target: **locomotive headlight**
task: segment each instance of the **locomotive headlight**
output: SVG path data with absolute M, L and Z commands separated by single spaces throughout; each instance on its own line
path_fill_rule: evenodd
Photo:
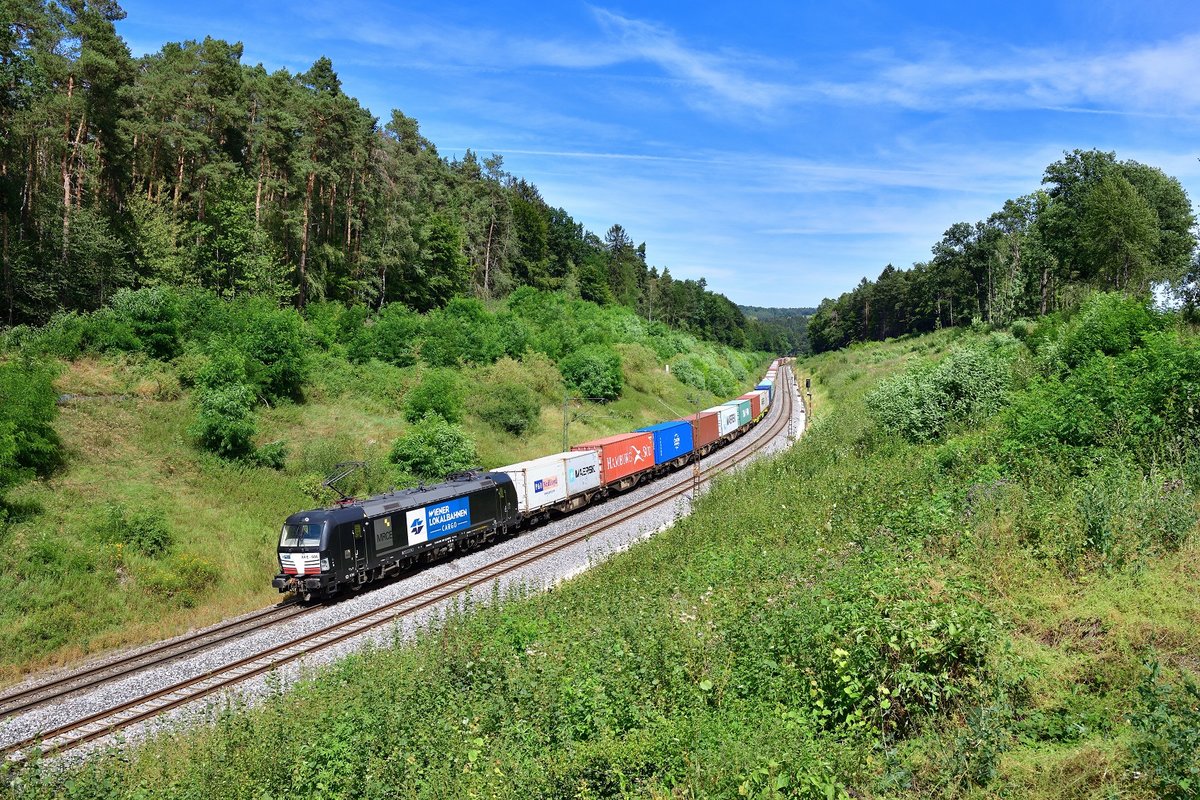
M 330 569 L 330 563 L 328 557 L 321 559 L 321 568 L 323 572 L 328 572 Z

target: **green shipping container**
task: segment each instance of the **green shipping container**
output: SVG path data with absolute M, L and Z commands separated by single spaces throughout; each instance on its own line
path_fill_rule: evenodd
M 732 407 L 736 407 L 738 412 L 738 428 L 742 427 L 750 423 L 752 419 L 752 415 L 751 404 L 749 400 L 735 400 L 722 405 Z

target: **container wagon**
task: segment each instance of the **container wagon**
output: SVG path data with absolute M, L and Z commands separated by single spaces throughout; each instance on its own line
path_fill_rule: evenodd
M 595 451 L 572 452 L 568 451 L 498 468 L 494 471 L 508 475 L 512 481 L 518 504 L 518 509 L 524 521 L 532 523 L 554 511 L 568 512 L 587 504 L 600 487 L 599 461 Z

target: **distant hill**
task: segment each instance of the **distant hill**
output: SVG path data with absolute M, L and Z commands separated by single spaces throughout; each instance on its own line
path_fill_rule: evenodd
M 790 308 L 772 308 L 739 305 L 738 307 L 745 317 L 756 320 L 762 323 L 782 328 L 786 333 L 789 343 L 789 353 L 803 355 L 811 353 L 811 348 L 807 334 L 808 321 L 816 311 L 816 307 Z
M 739 309 L 747 316 L 763 320 L 771 320 L 812 316 L 817 311 L 816 307 L 788 308 L 772 308 L 738 305 Z

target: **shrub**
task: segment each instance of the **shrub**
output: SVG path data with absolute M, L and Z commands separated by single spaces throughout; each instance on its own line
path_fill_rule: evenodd
M 0 493 L 10 486 L 35 476 L 46 476 L 62 462 L 61 443 L 53 427 L 53 422 L 57 414 L 56 396 L 52 383 L 52 376 L 49 370 L 38 365 L 0 364 Z
M 256 299 L 245 303 L 239 309 L 239 323 L 234 344 L 246 355 L 246 370 L 249 380 L 267 400 L 275 400 L 300 397 L 306 369 L 305 349 L 302 324 L 299 315 L 293 310 L 279 308 L 269 301 Z
M 461 382 L 455 370 L 436 368 L 425 372 L 420 383 L 407 393 L 404 399 L 404 417 L 410 422 L 416 422 L 429 413 L 435 413 L 447 421 L 456 423 L 461 421 L 463 414 L 463 391 Z
M 174 548 L 175 537 L 162 512 L 155 510 L 140 510 L 131 512 L 119 504 L 108 504 L 101 516 L 100 535 L 102 542 L 123 545 L 145 556 L 153 558 L 167 554 Z
M 935 367 L 920 367 L 884 380 L 865 398 L 869 409 L 882 427 L 916 442 L 930 441 L 941 436 L 949 424 L 960 422 L 978 423 L 998 410 L 1003 402 L 1008 380 L 1008 362 L 1003 350 L 976 346 L 957 348 Z
M 425 318 L 400 303 L 392 303 L 385 306 L 375 319 L 364 324 L 355 332 L 348 347 L 348 355 L 354 362 L 363 363 L 373 358 L 401 367 L 410 366 L 416 363 L 418 344 L 425 325 Z
M 364 327 L 364 322 L 370 313 L 366 306 L 356 305 L 348 308 L 341 303 L 332 301 L 320 301 L 307 304 L 304 311 L 308 337 L 314 344 L 327 350 L 349 347 Z
M 439 480 L 452 473 L 464 470 L 478 464 L 478 458 L 474 444 L 461 428 L 447 421 L 437 414 L 430 412 L 415 424 L 406 434 L 395 441 L 389 455 L 389 461 L 405 472 L 426 480 Z
M 184 553 L 172 557 L 163 563 L 155 563 L 142 577 L 142 582 L 151 593 L 170 600 L 184 608 L 191 608 L 197 605 L 202 597 L 216 585 L 220 578 L 220 570 L 210 562 L 190 554 Z
M 286 444 L 282 441 L 274 441 L 259 447 L 253 452 L 252 459 L 255 464 L 272 469 L 279 470 L 283 469 L 287 458 L 288 452 Z
M 679 381 L 685 385 L 701 390 L 705 390 L 707 386 L 705 373 L 700 359 L 693 355 L 686 355 L 674 359 L 670 364 L 671 374 Z
M 198 418 L 188 432 L 196 437 L 201 447 L 225 458 L 241 458 L 249 455 L 254 451 L 252 440 L 256 432 L 256 425 L 254 417 L 254 396 L 249 387 L 237 382 L 210 388 L 199 388 L 193 396 Z
M 1067 325 L 1060 338 L 1059 356 L 1068 367 L 1075 367 L 1090 359 L 1097 353 L 1112 356 L 1130 351 L 1141 343 L 1145 335 L 1159 327 L 1158 319 L 1143 301 L 1117 293 L 1101 293 L 1090 296 Z
M 246 356 L 238 347 L 227 340 L 218 339 L 214 341 L 210 347 L 207 355 L 188 364 L 187 368 L 195 370 L 192 380 L 194 385 L 201 388 L 212 389 L 232 385 L 247 385 L 249 382 Z
M 476 414 L 489 425 L 515 435 L 520 435 L 533 428 L 540 418 L 541 400 L 536 392 L 518 375 L 495 376 L 482 386 L 480 394 L 475 397 Z
M 1185 674 L 1176 688 L 1159 681 L 1160 672 L 1158 663 L 1150 663 L 1147 667 L 1147 674 L 1137 690 L 1139 706 L 1130 719 L 1137 736 L 1131 747 L 1131 754 L 1137 769 L 1148 777 L 1157 795 L 1168 800 L 1182 800 L 1200 795 L 1200 687 Z
M 505 348 L 494 316 L 489 313 L 480 301 L 470 298 L 455 298 L 445 308 L 431 312 L 426 319 L 424 333 L 420 346 L 421 357 L 424 362 L 434 367 L 449 367 L 464 363 L 489 364 L 497 360 L 504 352 Z
M 142 351 L 155 358 L 167 360 L 178 354 L 180 347 L 181 315 L 178 297 L 172 289 L 159 286 L 134 290 L 121 288 L 112 298 L 111 306 L 114 317 L 131 329 Z
M 618 399 L 623 387 L 623 378 L 620 358 L 610 347 L 599 345 L 588 345 L 561 360 L 559 367 L 567 386 L 587 398 L 610 401 Z
M 1078 449 L 1077 458 L 1093 448 L 1121 444 L 1143 461 L 1151 461 L 1165 449 L 1185 451 L 1193 448 L 1200 434 L 1200 348 L 1171 331 L 1143 331 L 1140 345 L 1131 351 L 1108 357 L 1098 350 L 1091 358 L 1068 372 L 1035 379 L 1006 415 L 1010 448 L 1043 451 L 1050 448 Z

